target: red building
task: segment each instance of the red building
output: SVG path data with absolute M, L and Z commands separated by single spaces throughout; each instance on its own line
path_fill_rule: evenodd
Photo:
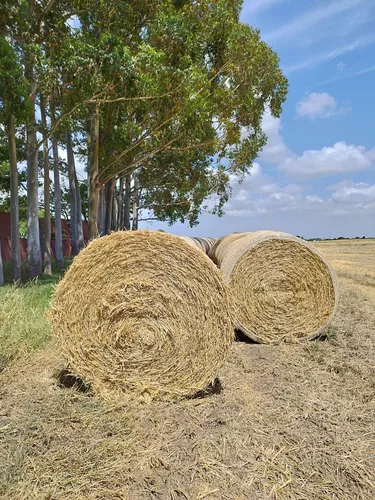
M 3 261 L 11 261 L 11 236 L 10 213 L 4 212 L 0 212 L 0 237 L 1 253 Z M 63 252 L 65 257 L 69 257 L 71 254 L 71 247 L 70 230 L 68 221 L 62 219 L 63 243 Z M 26 260 L 27 254 L 27 238 L 20 238 L 21 256 L 21 260 Z M 52 223 L 52 235 L 51 239 L 52 257 L 55 258 L 55 229 Z M 83 228 L 85 243 L 88 241 L 88 228 L 87 223 L 83 221 Z M 43 233 L 44 220 L 40 218 L 40 233 L 42 239 Z

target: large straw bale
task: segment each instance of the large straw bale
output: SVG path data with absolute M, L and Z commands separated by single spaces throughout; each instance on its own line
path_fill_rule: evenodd
M 158 397 L 168 399 L 191 395 L 202 389 L 217 375 L 233 339 L 234 321 L 233 302 L 227 285 L 220 272 L 205 254 L 179 237 L 159 232 L 138 231 L 134 232 L 117 232 L 94 241 L 78 255 L 55 291 L 51 318 L 58 345 L 74 373 L 90 383 L 94 391 L 105 397 L 136 394 L 147 399 Z
M 261 231 L 253 233 L 232 234 L 219 240 L 211 250 L 211 257 L 221 269 L 230 286 L 237 308 L 237 327 L 246 335 L 255 341 L 267 343 L 277 343 L 281 341 L 295 341 L 314 338 L 321 334 L 333 317 L 338 301 L 338 290 L 334 272 L 323 256 L 311 245 L 303 240 L 282 232 Z

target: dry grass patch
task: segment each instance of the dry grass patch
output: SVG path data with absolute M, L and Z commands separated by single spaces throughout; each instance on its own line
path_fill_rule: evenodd
M 220 373 L 223 392 L 207 398 L 168 403 L 162 401 L 140 406 L 135 401 L 113 407 L 89 395 L 58 387 L 54 373 L 66 365 L 50 350 L 38 352 L 13 364 L 0 375 L 1 397 L 0 426 L 0 497 L 7 499 L 142 499 L 237 500 L 270 498 L 284 500 L 373 499 L 375 490 L 375 379 L 375 312 L 374 301 L 359 288 L 352 288 L 353 281 L 342 276 L 340 284 L 342 290 L 340 306 L 325 339 L 300 345 L 269 346 L 234 343 L 229 360 Z

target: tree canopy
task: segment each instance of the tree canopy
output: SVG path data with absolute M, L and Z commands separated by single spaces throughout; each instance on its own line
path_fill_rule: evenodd
M 262 130 L 262 117 L 267 109 L 276 117 L 280 115 L 287 93 L 287 82 L 280 69 L 278 56 L 261 38 L 259 31 L 240 21 L 242 0 L 156 0 L 152 2 L 120 0 L 6 0 L 1 7 L 3 23 L 0 34 L 0 117 L 3 122 L 10 111 L 15 117 L 17 141 L 27 131 L 28 185 L 34 186 L 29 193 L 31 206 L 35 200 L 35 164 L 31 157 L 44 144 L 54 140 L 55 155 L 58 144 L 66 148 L 66 133 L 73 137 L 73 154 L 85 155 L 90 189 L 82 190 L 70 185 L 70 190 L 89 197 L 88 201 L 91 236 L 95 233 L 105 210 L 112 213 L 112 229 L 126 225 L 124 221 L 142 210 L 148 217 L 173 223 L 178 220 L 194 225 L 212 197 L 217 205 L 210 204 L 211 212 L 221 215 L 224 203 L 230 195 L 229 174 L 241 177 L 248 172 L 267 139 Z M 45 125 L 41 127 L 39 107 L 45 107 Z M 75 181 L 72 173 L 70 183 Z

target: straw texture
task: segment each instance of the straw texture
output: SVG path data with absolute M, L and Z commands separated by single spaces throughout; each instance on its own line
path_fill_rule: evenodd
M 204 388 L 217 374 L 225 359 L 233 338 L 234 321 L 233 301 L 227 285 L 216 267 L 199 249 L 195 249 L 180 237 L 158 232 L 139 231 L 135 232 L 117 232 L 94 241 L 78 255 L 55 291 L 51 316 L 53 328 L 59 347 L 70 364 L 72 371 L 91 384 L 95 392 L 107 397 L 135 394 L 146 399 L 160 398 L 167 399 L 191 395 Z
M 281 341 L 295 341 L 314 338 L 322 333 L 332 319 L 338 300 L 338 290 L 333 270 L 322 255 L 313 247 L 303 240 L 285 233 L 269 231 L 261 231 L 253 233 L 232 234 L 219 240 L 211 250 L 210 256 L 222 271 L 231 288 L 237 308 L 237 327 L 250 338 L 256 341 L 266 343 L 277 343 Z

